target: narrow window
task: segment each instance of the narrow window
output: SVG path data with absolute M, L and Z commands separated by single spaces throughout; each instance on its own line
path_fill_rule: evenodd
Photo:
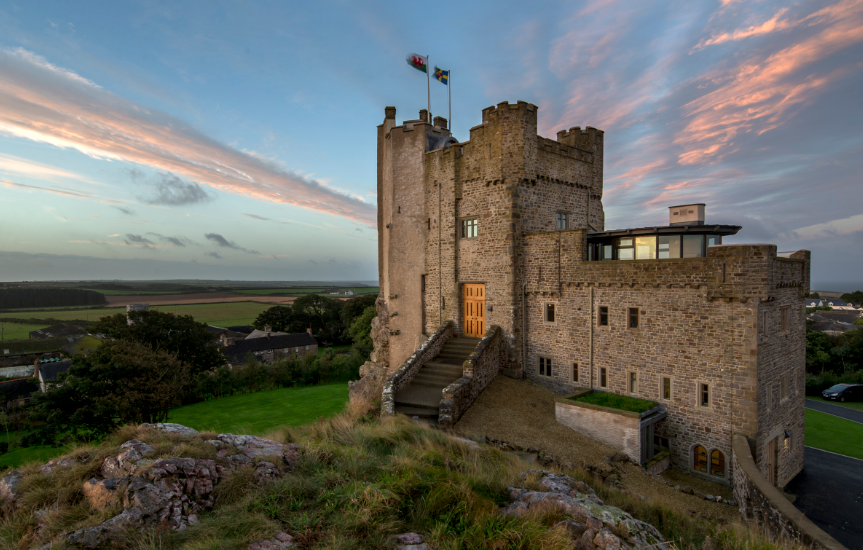
M 772 384 L 767 386 L 766 391 L 767 395 L 766 396 L 766 406 L 768 410 L 772 409 L 773 401 L 772 396 L 773 398 L 773 388 Z
M 782 307 L 780 311 L 781 315 L 781 331 L 785 332 L 789 331 L 790 327 L 790 308 L 786 306 L 787 307 Z
M 707 455 L 706 450 L 703 446 L 697 445 L 693 451 L 693 462 L 694 470 L 703 472 L 707 473 Z
M 599 326 L 609 326 L 609 321 L 608 306 L 599 306 L 598 323 Z
M 539 373 L 541 376 L 552 377 L 552 362 L 551 358 L 541 357 L 539 359 Z
M 631 329 L 639 329 L 639 308 L 628 308 L 628 327 Z
M 717 450 L 712 450 L 710 458 L 710 474 L 714 476 L 725 477 L 725 459 L 724 455 L 721 451 Z
M 578 363 L 573 363 L 572 366 L 572 381 L 574 382 L 578 382 L 579 380 L 579 374 Z
M 474 238 L 478 236 L 478 221 L 477 217 L 472 219 L 467 219 L 462 221 L 462 238 Z
M 637 393 L 637 372 L 628 372 L 628 389 L 629 393 Z
M 309 344 L 308 346 L 307 344 L 305 347 L 305 351 L 306 350 L 308 351 L 310 348 Z
M 781 378 L 781 400 L 785 400 L 790 396 L 789 379 L 788 375 L 783 375 Z
M 427 223 L 427 229 L 430 230 L 431 228 L 431 222 L 430 218 L 428 218 Z
M 704 383 L 698 383 L 699 391 L 698 389 L 699 396 L 698 394 L 699 405 L 702 407 L 709 407 L 710 405 L 709 385 Z
M 568 229 L 568 218 L 567 213 L 561 212 L 557 212 L 557 230 L 564 230 Z
M 545 321 L 549 323 L 555 323 L 555 304 L 546 304 L 545 309 Z
M 671 377 L 662 377 L 661 390 L 661 399 L 666 400 L 671 400 Z
M 607 369 L 603 367 L 604 368 L 600 368 L 600 378 L 599 382 L 600 387 L 606 388 L 607 386 Z

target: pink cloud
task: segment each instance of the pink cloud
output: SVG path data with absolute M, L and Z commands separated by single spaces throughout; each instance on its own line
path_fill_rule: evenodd
M 0 50 L 0 132 L 64 148 L 71 148 L 96 158 L 127 161 L 170 172 L 225 192 L 244 195 L 263 201 L 283 203 L 350 219 L 369 226 L 376 225 L 376 213 L 373 205 L 282 168 L 274 162 L 238 150 L 209 138 L 172 116 L 154 111 L 108 92 L 79 75 L 53 65 L 37 55 L 20 48 L 16 50 Z

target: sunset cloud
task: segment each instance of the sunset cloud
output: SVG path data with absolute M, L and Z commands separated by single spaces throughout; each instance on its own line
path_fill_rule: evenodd
M 64 148 L 75 149 L 94 158 L 127 161 L 154 168 L 225 192 L 238 194 L 269 202 L 278 202 L 350 219 L 373 227 L 376 222 L 375 206 L 336 191 L 314 180 L 289 171 L 272 162 L 240 151 L 209 138 L 179 119 L 132 102 L 109 92 L 87 79 L 60 67 L 29 51 L 18 49 L 0 49 L 0 132 Z

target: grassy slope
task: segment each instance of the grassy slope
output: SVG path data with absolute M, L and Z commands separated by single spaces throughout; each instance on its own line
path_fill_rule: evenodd
M 808 396 L 805 398 L 820 402 L 835 405 L 852 409 L 860 411 L 863 411 L 863 402 L 843 402 L 833 401 L 827 400 L 819 396 Z
M 19 339 L 29 339 L 29 332 L 48 327 L 50 325 L 44 324 L 33 325 L 29 324 L 7 323 L 3 322 L 3 332 L 2 336 L 4 340 Z
M 806 409 L 805 414 L 806 429 L 805 434 L 805 444 L 812 447 L 856 458 L 863 459 L 863 425 L 844 419 L 809 409 Z
M 153 306 L 152 310 L 165 311 L 185 315 L 191 315 L 198 321 L 220 326 L 251 324 L 258 315 L 273 305 L 255 302 L 231 302 L 225 303 Z M 123 307 L 81 310 L 15 310 L 14 316 L 21 318 L 52 318 L 60 321 L 78 319 L 95 321 L 104 316 L 125 312 Z M 5 313 L 12 315 L 11 311 Z
M 329 417 L 343 410 L 348 399 L 347 384 L 340 383 L 299 388 L 285 388 L 231 396 L 177 408 L 170 412 L 169 421 L 185 425 L 201 431 L 207 430 L 221 433 L 225 432 L 243 434 L 262 435 L 279 427 L 303 425 L 323 417 Z

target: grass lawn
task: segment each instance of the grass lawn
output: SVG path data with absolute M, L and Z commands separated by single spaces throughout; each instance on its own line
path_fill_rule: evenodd
M 224 303 L 152 306 L 152 310 L 164 311 L 184 315 L 192 315 L 196 321 L 224 327 L 232 325 L 250 325 L 258 315 L 273 305 L 254 302 L 230 302 Z M 24 318 L 51 318 L 59 321 L 76 320 L 95 321 L 106 315 L 113 315 L 119 313 L 125 313 L 125 307 L 115 307 L 83 310 L 16 310 L 14 316 Z
M 351 350 L 352 346 L 350 345 L 345 345 L 341 346 L 330 346 L 326 347 L 320 346 L 318 348 L 318 356 L 322 355 L 329 350 L 335 351 L 335 353 L 348 352 Z
M 856 458 L 863 459 L 863 425 L 841 418 L 809 409 L 805 409 L 805 444 L 812 447 Z
M 206 430 L 221 433 L 263 435 L 281 426 L 298 426 L 312 422 L 321 417 L 328 417 L 342 411 L 348 400 L 347 384 L 339 383 L 298 388 L 285 388 L 231 396 L 173 409 L 169 414 L 169 421 L 191 427 L 200 431 Z
M 657 403 L 641 399 L 605 392 L 596 392 L 573 399 L 576 401 L 622 410 L 640 413 L 645 412 L 655 407 Z
M 831 404 L 852 409 L 857 410 L 863 412 L 863 402 L 843 402 L 827 400 L 819 396 L 807 396 L 806 399 L 810 399 L 814 401 Z
M 5 466 L 10 466 L 14 468 L 33 461 L 41 462 L 45 462 L 68 451 L 67 447 L 36 446 L 38 447 L 17 448 L 7 453 L 0 456 L 0 467 Z
M 3 327 L 2 332 L 2 336 L 3 340 L 22 339 L 29 339 L 29 332 L 48 327 L 50 325 L 42 324 L 34 325 L 2 322 Z

